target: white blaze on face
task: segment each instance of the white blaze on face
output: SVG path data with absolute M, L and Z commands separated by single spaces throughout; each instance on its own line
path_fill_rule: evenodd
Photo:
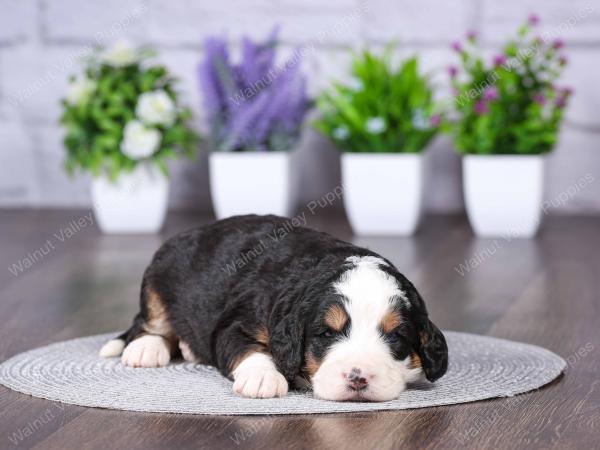
M 405 293 L 399 289 L 396 280 L 378 268 L 386 262 L 376 257 L 350 257 L 347 261 L 354 264 L 354 268 L 347 271 L 335 285 L 336 290 L 347 299 L 345 306 L 350 322 L 349 335 L 334 343 L 327 352 L 319 368 L 312 378 L 313 389 L 316 396 L 331 400 L 347 400 L 358 399 L 376 401 L 394 400 L 405 388 L 407 382 L 416 380 L 422 370 L 409 368 L 409 358 L 402 361 L 396 360 L 381 335 L 380 326 L 384 317 L 393 307 L 394 298 L 406 301 Z M 368 384 L 366 388 L 360 391 L 349 389 L 347 375 L 354 369 L 358 369 Z

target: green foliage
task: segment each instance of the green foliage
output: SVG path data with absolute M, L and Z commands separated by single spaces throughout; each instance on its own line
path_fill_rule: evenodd
M 432 96 L 432 89 L 428 78 L 419 74 L 416 56 L 406 60 L 396 70 L 390 62 L 391 48 L 381 58 L 366 50 L 354 57 L 352 68 L 353 79 L 349 84 L 334 83 L 332 87 L 317 98 L 317 106 L 321 113 L 320 118 L 313 124 L 317 129 L 334 141 L 338 148 L 344 151 L 355 152 L 374 152 L 378 153 L 397 152 L 415 153 L 422 151 L 439 130 L 440 115 L 435 113 L 435 107 Z
M 69 174 L 79 170 L 89 171 L 95 176 L 106 173 L 114 180 L 120 173 L 131 171 L 140 163 L 151 162 L 157 165 L 163 172 L 167 172 L 167 160 L 182 155 L 190 157 L 194 155 L 198 140 L 198 136 L 187 124 L 192 115 L 188 108 L 179 108 L 177 100 L 177 95 L 174 89 L 175 79 L 169 76 L 167 69 L 161 65 L 152 65 L 145 59 L 152 55 L 146 50 L 137 50 L 136 59 L 130 63 L 122 65 L 115 65 L 102 60 L 101 53 L 96 54 L 85 62 L 84 75 L 78 78 L 71 77 L 70 92 L 77 83 L 87 83 L 86 91 L 82 94 L 80 90 L 74 99 L 69 92 L 62 101 L 63 111 L 61 122 L 64 128 L 64 142 L 67 152 L 65 167 Z M 127 156 L 122 149 L 125 125 L 134 120 L 141 120 L 135 115 L 140 95 L 154 91 L 165 91 L 174 106 L 174 117 L 169 124 L 145 124 L 151 130 L 157 130 L 160 134 L 160 140 L 152 154 L 138 158 Z
M 519 29 L 517 38 L 508 42 L 501 54 L 495 56 L 489 66 L 483 59 L 476 45 L 476 39 L 471 37 L 465 46 L 455 43 L 453 47 L 459 54 L 464 74 L 458 73 L 458 69 L 451 67 L 450 71 L 455 97 L 453 103 L 456 117 L 450 126 L 458 152 L 468 154 L 542 154 L 551 151 L 556 143 L 564 109 L 571 91 L 567 88 L 559 89 L 554 84 L 566 64 L 566 59 L 557 52 L 563 46 L 561 41 L 548 42 L 541 39 L 530 37 L 531 28 L 537 21 L 532 20 Z

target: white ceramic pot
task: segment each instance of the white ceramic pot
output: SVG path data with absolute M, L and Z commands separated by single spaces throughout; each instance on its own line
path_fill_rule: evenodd
M 469 220 L 476 234 L 482 237 L 530 237 L 535 235 L 540 225 L 544 178 L 544 156 L 500 155 L 465 155 L 463 159 L 463 185 L 466 207 Z
M 344 203 L 350 224 L 357 235 L 412 235 L 417 227 L 422 213 L 424 154 L 387 153 L 383 154 L 363 153 L 344 153 L 341 158 L 342 176 L 344 191 Z
M 292 203 L 291 193 L 290 170 L 291 152 L 214 152 L 209 155 L 210 182 L 211 195 L 216 217 L 219 219 L 236 215 L 251 214 L 273 214 L 287 217 L 291 213 Z
M 163 225 L 167 210 L 169 186 L 167 177 L 153 165 L 140 165 L 130 173 L 122 173 L 114 183 L 106 176 L 94 177 L 92 184 L 92 197 L 94 214 L 99 227 L 102 232 L 110 234 L 133 233 L 157 233 Z

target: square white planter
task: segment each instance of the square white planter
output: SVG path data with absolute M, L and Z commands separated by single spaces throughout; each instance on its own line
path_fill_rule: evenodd
M 344 195 L 344 203 L 350 224 L 357 235 L 410 235 L 415 232 L 422 214 L 424 154 L 387 153 L 383 154 L 363 153 L 344 153 L 341 160 Z
M 290 176 L 291 152 L 214 152 L 209 155 L 210 182 L 211 195 L 216 217 L 220 219 L 231 216 L 249 214 L 273 214 L 287 217 L 291 213 L 292 205 L 292 197 Z
M 163 225 L 167 210 L 169 186 L 167 177 L 154 166 L 140 165 L 130 173 L 122 173 L 114 183 L 106 176 L 95 177 L 92 182 L 92 196 L 94 215 L 101 231 L 108 234 L 153 233 L 158 232 Z
M 511 155 L 465 155 L 463 159 L 463 185 L 466 208 L 469 220 L 476 234 L 482 237 L 531 237 L 535 235 L 540 225 L 543 196 L 545 157 L 536 155 L 531 156 Z

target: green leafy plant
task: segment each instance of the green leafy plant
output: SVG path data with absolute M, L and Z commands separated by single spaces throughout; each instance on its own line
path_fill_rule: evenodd
M 419 74 L 417 57 L 409 58 L 396 68 L 390 63 L 391 47 L 380 57 L 366 50 L 354 57 L 352 67 L 352 77 L 349 83 L 334 83 L 332 87 L 317 98 L 317 106 L 321 114 L 314 124 L 317 129 L 334 141 L 337 147 L 344 151 L 382 153 L 399 152 L 414 153 L 422 151 L 439 130 L 441 117 L 436 111 L 429 77 Z
M 124 42 L 117 42 L 112 48 L 97 51 L 86 60 L 83 75 L 71 77 L 67 93 L 62 102 L 64 108 L 61 121 L 65 129 L 64 144 L 67 150 L 66 169 L 71 174 L 77 169 L 90 171 L 93 175 L 108 174 L 113 181 L 120 173 L 132 171 L 138 164 L 148 162 L 155 164 L 166 174 L 167 170 L 166 160 L 180 155 L 193 156 L 199 136 L 186 124 L 192 117 L 190 109 L 179 107 L 176 92 L 174 88 L 175 80 L 164 66 L 153 64 L 149 61 L 153 54 L 149 49 L 137 49 Z
M 453 47 L 460 57 L 463 73 L 452 65 L 449 70 L 455 95 L 453 104 L 456 116 L 450 127 L 454 135 L 455 146 L 459 152 L 469 154 L 541 154 L 550 151 L 555 146 L 564 110 L 571 92 L 570 88 L 559 88 L 555 84 L 568 60 L 558 51 L 564 46 L 561 40 L 550 42 L 539 37 L 532 37 L 531 32 L 540 19 L 532 15 L 528 22 L 520 27 L 517 38 L 506 43 L 501 54 L 496 55 L 490 63 L 486 63 L 478 50 L 476 34 L 468 33 L 466 46 L 456 42 Z

